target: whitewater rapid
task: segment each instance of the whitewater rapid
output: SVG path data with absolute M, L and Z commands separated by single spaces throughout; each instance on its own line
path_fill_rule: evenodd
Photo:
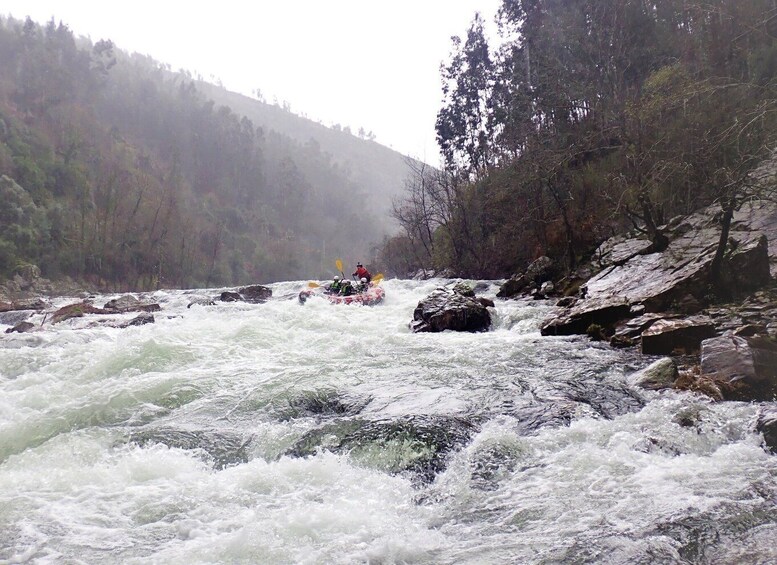
M 629 387 L 627 376 L 653 360 L 574 337 L 540 337 L 539 326 L 553 305 L 542 301 L 496 301 L 490 333 L 411 334 L 408 326 L 417 302 L 445 281 L 387 281 L 385 302 L 375 307 L 332 305 L 317 297 L 300 306 L 295 296 L 305 282 L 271 284 L 274 298 L 265 304 L 225 303 L 189 306 L 194 296 L 217 291 L 159 291 L 143 298 L 161 304 L 154 324 L 120 329 L 97 326 L 90 317 L 69 320 L 43 331 L 0 336 L 0 563 L 777 563 L 777 458 L 765 452 L 755 428 L 757 404 L 717 403 L 687 393 L 642 391 Z M 493 298 L 498 286 L 485 280 L 477 292 Z M 97 297 L 98 306 L 114 296 Z

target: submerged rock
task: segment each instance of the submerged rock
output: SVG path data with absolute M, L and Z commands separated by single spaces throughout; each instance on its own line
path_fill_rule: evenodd
M 460 294 L 444 288 L 438 288 L 420 302 L 414 311 L 414 319 L 411 323 L 411 328 L 415 333 L 424 332 L 439 332 L 447 330 L 472 332 L 485 331 L 491 327 L 491 317 L 489 311 L 478 299 Z
M 188 450 L 201 450 L 211 458 L 216 469 L 223 469 L 229 466 L 249 462 L 249 456 L 247 448 L 253 437 L 227 430 L 192 430 L 167 427 L 160 427 L 131 433 L 130 442 L 135 443 L 142 447 L 151 444 L 162 444 L 172 448 Z
M 451 416 L 408 416 L 400 419 L 374 421 L 346 419 L 332 423 L 307 433 L 286 453 L 291 456 L 303 457 L 315 454 L 321 448 L 337 453 L 348 453 L 355 461 L 391 473 L 410 472 L 423 483 L 432 482 L 436 474 L 445 469 L 447 454 L 465 445 L 479 428 L 471 420 Z

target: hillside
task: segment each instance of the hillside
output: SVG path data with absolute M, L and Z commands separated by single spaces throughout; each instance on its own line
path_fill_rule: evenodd
M 385 237 L 390 222 L 388 210 L 392 196 L 402 190 L 407 166 L 400 155 L 371 141 L 339 132 L 273 107 L 175 73 L 150 57 L 124 53 L 107 40 L 95 42 L 74 36 L 65 24 L 0 19 L 0 199 L 9 204 L 0 213 L 0 279 L 36 265 L 45 277 L 55 279 L 67 276 L 103 287 L 133 289 L 227 285 L 329 276 L 337 256 L 349 263 L 369 259 L 370 250 Z
M 323 152 L 329 154 L 334 162 L 349 172 L 353 181 L 365 188 L 370 198 L 370 211 L 375 213 L 382 225 L 394 227 L 389 214 L 393 198 L 400 196 L 404 189 L 404 180 L 410 172 L 404 155 L 374 141 L 362 138 L 341 129 L 335 129 L 290 112 L 279 106 L 266 103 L 209 83 L 197 82 L 198 89 L 218 104 L 230 107 L 233 112 L 245 116 L 266 130 L 278 132 L 303 145 L 314 139 Z

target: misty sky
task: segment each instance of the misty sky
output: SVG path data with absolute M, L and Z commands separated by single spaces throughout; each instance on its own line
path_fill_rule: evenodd
M 220 80 L 226 88 L 249 95 L 259 88 L 267 101 L 289 102 L 292 111 L 328 125 L 338 123 L 356 132 L 361 127 L 374 133 L 380 143 L 435 164 L 439 159 L 433 124 L 441 101 L 439 66 L 450 54 L 452 35 L 464 36 L 476 10 L 486 19 L 490 36 L 497 35 L 492 20 L 501 0 L 394 0 L 387 2 L 364 0 L 262 0 L 251 2 L 223 1 L 137 0 L 122 3 L 79 0 L 4 0 L 0 13 L 21 19 L 28 15 L 38 22 L 63 21 L 78 35 L 90 36 L 92 40 L 111 39 L 122 49 L 150 55 L 158 61 L 202 75 L 207 80 Z

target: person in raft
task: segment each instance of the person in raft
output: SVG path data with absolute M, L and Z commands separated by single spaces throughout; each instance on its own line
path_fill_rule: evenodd
M 362 263 L 357 263 L 356 271 L 351 275 L 359 278 L 358 279 L 366 278 L 366 282 L 369 283 L 371 280 L 371 275 L 367 269 L 363 267 Z
M 335 275 L 332 283 L 329 284 L 326 289 L 328 293 L 335 294 L 341 293 L 342 284 L 339 276 Z

